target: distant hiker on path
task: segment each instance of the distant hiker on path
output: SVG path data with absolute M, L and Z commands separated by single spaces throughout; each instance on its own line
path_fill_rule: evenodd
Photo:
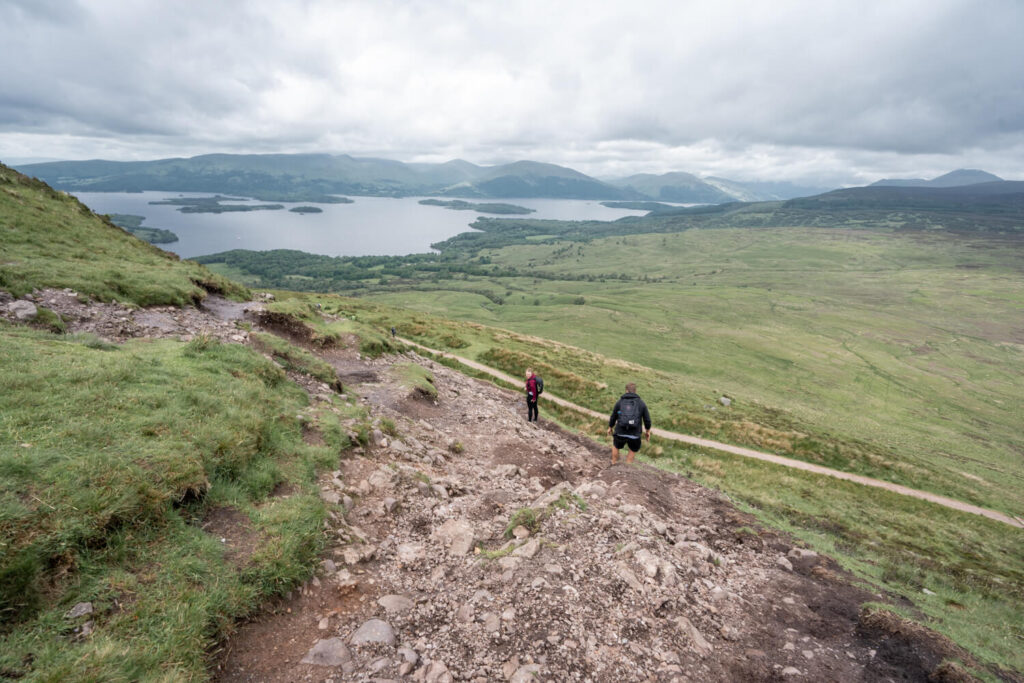
M 625 388 L 626 392 L 619 398 L 614 407 L 609 420 L 608 434 L 613 435 L 612 465 L 618 464 L 619 450 L 628 446 L 628 452 L 626 459 L 626 464 L 632 464 L 636 453 L 640 450 L 642 443 L 642 437 L 646 431 L 646 439 L 650 441 L 652 422 L 648 408 L 644 402 L 636 393 L 636 384 L 628 383 Z
M 393 325 L 390 329 L 391 335 L 393 339 L 396 338 L 396 329 Z
M 543 381 L 534 374 L 533 370 L 528 368 L 526 371 L 526 397 L 528 412 L 528 422 L 531 421 L 537 422 L 538 418 L 538 400 L 539 396 L 543 391 Z

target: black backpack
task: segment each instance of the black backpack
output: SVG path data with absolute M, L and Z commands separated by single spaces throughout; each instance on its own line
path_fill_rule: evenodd
M 544 388 L 544 384 L 543 379 L 539 376 L 535 376 L 536 385 L 537 391 L 538 396 L 543 394 Z
M 637 432 L 642 431 L 643 408 L 642 407 L 643 403 L 639 397 L 620 398 L 618 417 L 617 423 L 622 430 L 628 432 Z

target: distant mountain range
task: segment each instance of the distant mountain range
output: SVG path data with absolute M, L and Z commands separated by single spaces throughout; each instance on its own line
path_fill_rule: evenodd
M 385 159 L 322 154 L 286 154 L 252 155 L 211 154 L 194 157 L 135 162 L 121 162 L 100 160 L 51 162 L 19 165 L 18 170 L 41 179 L 56 188 L 73 192 L 137 192 L 141 191 L 204 192 L 243 195 L 266 201 L 315 201 L 325 195 L 403 196 L 435 196 L 480 199 L 553 198 L 710 204 L 783 200 L 820 194 L 832 188 L 803 186 L 785 182 L 742 182 L 714 177 L 701 178 L 690 173 L 640 174 L 603 181 L 565 167 L 528 160 L 488 167 L 457 160 L 441 163 L 406 163 Z M 960 170 L 932 180 L 882 180 L 874 185 L 945 187 L 1001 180 L 982 171 Z
M 875 182 L 871 186 L 918 187 L 936 187 L 940 188 L 964 186 L 1004 180 L 993 174 L 981 170 L 969 169 L 959 169 L 930 180 L 920 179 L 885 179 Z

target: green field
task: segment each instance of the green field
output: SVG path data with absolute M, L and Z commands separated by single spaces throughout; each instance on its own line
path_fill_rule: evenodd
M 547 362 L 611 388 L 580 397 L 589 408 L 606 410 L 624 381 L 636 375 L 660 425 L 734 441 L 948 495 L 1013 514 L 1024 516 L 1024 472 L 1020 466 L 1024 443 L 1019 427 L 1024 408 L 1024 277 L 1024 242 L 998 237 L 796 228 L 749 230 L 695 230 L 669 235 L 636 235 L 557 245 L 517 246 L 480 253 L 496 266 L 547 277 L 461 277 L 439 282 L 394 282 L 393 291 L 368 294 L 368 299 L 553 340 L 641 367 L 610 370 L 569 358 L 558 346 L 486 335 L 466 352 L 480 356 L 496 346 Z M 723 395 L 733 399 L 729 410 L 715 404 Z M 554 379 L 551 391 L 567 393 Z M 765 428 L 743 430 L 744 421 Z M 561 272 L 574 279 L 550 279 Z

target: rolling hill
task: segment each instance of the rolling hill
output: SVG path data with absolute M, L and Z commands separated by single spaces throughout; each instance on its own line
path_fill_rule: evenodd
M 482 167 L 460 160 L 437 164 L 408 164 L 386 159 L 353 157 L 348 155 L 306 154 L 244 155 L 213 154 L 184 159 L 167 159 L 141 162 L 85 161 L 64 161 L 23 166 L 21 170 L 61 189 L 74 192 L 99 191 L 142 191 L 149 190 L 238 194 L 269 200 L 284 196 L 300 199 L 327 194 L 389 196 L 434 195 L 474 198 L 546 197 L 592 199 L 636 199 L 638 194 L 609 185 L 573 170 L 551 164 L 523 161 L 491 167 Z
M 918 187 L 932 187 L 939 188 L 963 186 L 1004 180 L 993 174 L 981 170 L 969 169 L 958 169 L 951 172 L 929 180 L 921 179 L 885 179 L 875 182 L 871 186 Z

